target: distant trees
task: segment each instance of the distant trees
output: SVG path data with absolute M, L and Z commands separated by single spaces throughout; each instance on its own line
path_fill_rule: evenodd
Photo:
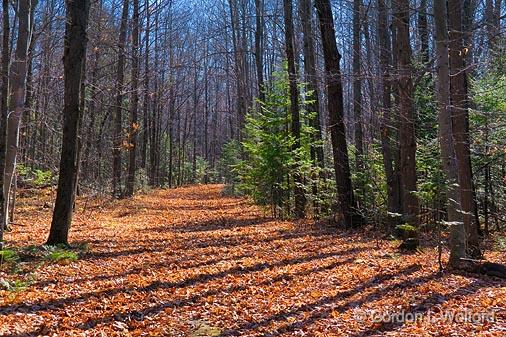
M 47 241 L 48 245 L 68 244 L 68 235 L 71 224 L 79 164 L 78 160 L 79 144 L 78 137 L 82 118 L 81 93 L 81 86 L 83 79 L 83 72 L 86 60 L 87 30 L 90 2 L 89 0 L 68 0 L 66 4 L 66 16 L 64 58 L 64 82 L 63 137 L 57 193 L 49 236 Z
M 434 1 L 388 1 L 232 0 L 213 2 L 170 0 L 145 1 L 123 0 L 114 6 L 102 1 L 91 3 L 88 33 L 89 51 L 86 55 L 79 97 L 82 117 L 78 143 L 83 143 L 82 155 L 77 151 L 79 177 L 75 177 L 82 193 L 112 193 L 116 197 L 132 197 L 139 188 L 173 187 L 191 183 L 233 181 L 235 192 L 249 193 L 259 202 L 271 205 L 276 216 L 324 218 L 333 214 L 340 224 L 355 225 L 362 220 L 384 226 L 389 234 L 401 234 L 402 229 L 426 230 L 438 222 L 451 233 L 452 256 L 480 257 L 481 226 L 487 234 L 503 226 L 506 189 L 502 186 L 504 167 L 499 146 L 504 123 L 501 116 L 504 22 L 501 18 L 501 1 L 484 1 L 480 8 L 473 1 L 449 0 L 447 8 Z M 9 192 L 16 165 L 23 185 L 43 180 L 39 186 L 48 186 L 65 177 L 70 159 L 59 150 L 73 145 L 60 129 L 66 81 L 65 67 L 59 67 L 63 52 L 64 12 L 58 1 L 45 1 L 36 12 L 34 1 L 5 2 L 1 17 L 3 42 L 1 116 L 8 116 L 6 146 L 0 146 L 0 166 L 4 164 L 4 208 L 15 193 Z M 465 237 L 465 255 L 454 243 Z M 286 161 L 280 164 L 271 153 L 278 153 Z M 69 218 L 68 209 L 56 207 Z M 446 19 L 438 9 L 451 13 Z M 280 85 L 280 71 L 287 75 Z M 225 170 L 224 158 L 232 164 Z M 437 78 L 438 91 L 431 88 Z

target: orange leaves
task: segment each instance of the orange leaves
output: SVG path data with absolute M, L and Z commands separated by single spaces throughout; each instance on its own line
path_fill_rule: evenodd
M 68 265 L 31 266 L 31 281 L 25 291 L 19 292 L 11 303 L 6 298 L 7 292 L 0 290 L 0 336 L 44 331 L 45 335 L 68 336 L 170 336 L 179 337 L 202 336 L 322 336 L 331 337 L 368 335 L 411 336 L 494 335 L 504 325 L 506 316 L 498 314 L 499 323 L 457 325 L 444 321 L 444 315 L 448 310 L 457 311 L 504 310 L 506 295 L 504 286 L 492 280 L 477 281 L 462 276 L 437 274 L 436 254 L 431 248 L 413 255 L 398 255 L 392 243 L 376 239 L 374 232 L 341 232 L 337 229 L 316 226 L 311 223 L 280 221 L 264 217 L 261 211 L 245 199 L 221 196 L 221 186 L 213 185 L 153 191 L 127 200 L 79 199 L 71 236 L 71 242 L 89 242 L 89 249 L 79 260 Z M 43 243 L 51 215 L 42 205 L 55 197 L 50 190 L 36 196 L 22 197 L 17 220 L 25 225 L 7 234 L 8 244 L 17 247 Z M 426 320 L 391 324 L 375 320 L 373 314 L 393 314 L 402 311 L 422 311 Z M 429 315 L 438 319 L 434 324 L 426 324 Z M 0 273 L 0 279 L 17 277 Z M 356 312 L 367 314 L 357 321 Z M 497 261 L 505 254 L 491 256 Z

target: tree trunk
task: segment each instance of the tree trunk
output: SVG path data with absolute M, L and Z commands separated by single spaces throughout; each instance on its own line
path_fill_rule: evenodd
M 381 143 L 387 186 L 387 204 L 389 224 L 393 227 L 398 220 L 396 214 L 401 213 L 401 205 L 398 175 L 394 171 L 394 157 L 392 151 L 392 131 L 393 127 L 391 114 L 392 106 L 392 101 L 391 97 L 392 91 L 392 85 L 390 76 L 391 60 L 391 44 L 388 27 L 387 12 L 386 6 L 384 0 L 378 0 L 378 37 L 380 49 L 380 54 L 379 59 L 382 76 L 381 107 Z
M 133 0 L 133 12 L 132 23 L 133 27 L 132 32 L 132 65 L 131 102 L 130 135 L 129 154 L 129 163 L 128 176 L 126 186 L 126 197 L 132 197 L 134 193 L 136 169 L 137 134 L 139 129 L 138 120 L 138 109 L 139 95 L 138 90 L 139 80 L 138 82 L 139 74 L 139 0 Z
M 90 0 L 78 1 L 67 0 L 66 30 L 65 37 L 64 60 L 64 106 L 63 137 L 58 188 L 49 237 L 47 245 L 68 244 L 68 235 L 72 219 L 73 205 L 75 194 L 76 175 L 78 168 L 78 156 L 79 148 L 78 135 L 82 111 L 80 107 L 80 96 L 81 84 L 86 56 L 86 46 L 87 40 L 86 33 L 90 4 Z
M 418 14 L 418 31 L 420 42 L 420 50 L 421 60 L 423 64 L 427 64 L 429 61 L 429 39 L 428 32 L 427 9 L 427 0 L 421 0 L 419 9 Z
M 239 17 L 237 0 L 228 0 L 230 10 L 231 22 L 232 38 L 235 61 L 235 65 L 237 104 L 237 110 L 238 130 L 237 135 L 240 140 L 241 138 L 241 131 L 247 111 L 245 80 L 246 76 L 245 71 L 244 56 L 245 50 L 242 50 L 243 44 L 241 40 L 239 28 L 240 23 Z
M 450 100 L 450 87 L 448 45 L 447 12 L 446 3 L 441 1 L 434 1 L 434 8 L 435 37 L 436 55 L 436 66 L 438 79 L 436 93 L 438 104 L 439 140 L 443 167 L 446 177 L 447 195 L 448 221 L 450 228 L 450 253 L 449 266 L 455 266 L 463 258 L 466 256 L 466 247 L 465 230 L 460 212 L 460 197 L 458 187 L 458 183 L 457 166 L 453 141 L 452 132 Z
M 361 222 L 357 215 L 351 179 L 345 127 L 343 116 L 344 109 L 343 102 L 343 92 L 340 67 L 340 62 L 341 56 L 338 51 L 336 43 L 334 25 L 331 8 L 329 0 L 316 0 L 315 4 L 318 13 L 321 33 L 326 74 L 326 80 L 329 118 L 332 142 L 334 165 L 340 206 L 343 219 L 346 225 L 352 226 Z
M 0 172 L 4 172 L 5 167 L 6 149 L 6 137 L 8 110 L 7 102 L 8 104 L 9 66 L 9 37 L 10 33 L 9 18 L 9 0 L 2 0 L 2 21 L 3 25 L 2 34 L 2 45 L 0 77 L 1 82 L 0 93 Z M 5 176 L 0 173 L 0 250 L 3 250 L 3 242 L 4 230 L 7 225 L 7 217 L 6 198 L 4 192 Z
M 293 145 L 294 154 L 298 152 L 300 147 L 300 136 L 301 132 L 299 106 L 299 92 L 298 88 L 297 73 L 295 62 L 294 40 L 293 21 L 293 17 L 292 0 L 283 0 L 284 8 L 285 38 L 285 44 L 288 67 L 288 72 L 290 95 L 291 132 L 295 142 Z M 298 162 L 300 159 L 297 155 L 293 178 L 294 182 L 294 191 L 295 213 L 296 218 L 304 218 L 306 200 L 304 195 L 304 191 L 302 185 L 303 179 Z
M 416 226 L 418 223 L 418 199 L 416 195 L 416 147 L 414 125 L 413 100 L 413 90 L 411 60 L 411 49 L 409 37 L 409 0 L 395 0 L 395 5 L 394 24 L 396 31 L 396 44 L 399 104 L 400 130 L 399 128 L 401 182 L 403 222 Z
M 363 158 L 364 151 L 363 147 L 362 110 L 362 94 L 361 67 L 361 33 L 360 12 L 362 4 L 362 0 L 353 0 L 353 62 L 352 66 L 353 70 L 353 103 L 354 123 L 356 155 L 356 166 L 357 172 L 363 168 Z
M 144 79 L 143 88 L 144 92 L 143 107 L 143 129 L 142 138 L 141 161 L 141 165 L 142 169 L 146 169 L 147 158 L 147 154 L 149 130 L 149 121 L 148 117 L 150 96 L 149 91 L 149 56 L 150 34 L 150 19 L 149 0 L 145 0 L 146 22 L 145 42 L 144 59 Z M 146 170 L 143 174 L 147 174 Z
M 121 20 L 118 44 L 118 59 L 116 73 L 116 90 L 115 94 L 116 98 L 116 102 L 114 118 L 113 133 L 113 140 L 114 140 L 112 153 L 113 157 L 113 196 L 117 197 L 121 196 L 122 157 L 121 153 L 123 145 L 122 124 L 124 89 L 125 50 L 127 30 L 127 25 L 129 9 L 129 0 L 124 0 Z
M 5 208 L 7 209 L 16 162 L 19 143 L 21 121 L 24 108 L 26 89 L 28 49 L 31 41 L 32 33 L 30 29 L 32 26 L 30 21 L 31 13 L 34 9 L 36 2 L 31 0 L 19 0 L 17 12 L 18 16 L 18 30 L 16 42 L 16 49 L 10 70 L 10 96 L 8 113 L 7 130 L 4 182 L 4 198 Z M 6 213 L 6 223 L 8 223 L 7 212 Z
M 467 236 L 467 247 L 469 255 L 473 257 L 481 257 L 480 244 L 478 232 L 478 227 L 474 218 L 475 210 L 475 204 L 473 194 L 472 174 L 470 156 L 469 123 L 467 84 L 466 86 L 465 51 L 463 46 L 462 13 L 463 8 L 461 0 L 448 0 L 449 22 L 449 42 L 450 86 L 451 90 L 450 97 L 452 105 L 452 127 L 455 150 L 458 168 L 458 181 L 460 189 L 461 212 Z
M 255 56 L 257 73 L 258 91 L 258 98 L 263 102 L 265 97 L 264 92 L 264 88 L 263 65 L 263 43 L 264 33 L 263 6 L 263 0 L 255 0 L 256 25 L 255 38 Z
M 312 24 L 313 10 L 312 12 L 311 0 L 299 0 L 299 13 L 303 34 L 303 47 L 304 63 L 305 81 L 307 84 L 307 91 L 313 93 L 307 106 L 307 112 L 314 114 L 310 121 L 311 126 L 314 128 L 313 143 L 311 146 L 311 159 L 315 166 L 320 169 L 324 169 L 324 157 L 320 119 L 319 92 L 316 69 L 316 57 L 314 35 Z M 318 185 L 314 182 L 312 189 L 313 194 L 316 199 L 318 192 Z M 319 204 L 315 201 L 313 207 L 316 216 L 319 212 Z

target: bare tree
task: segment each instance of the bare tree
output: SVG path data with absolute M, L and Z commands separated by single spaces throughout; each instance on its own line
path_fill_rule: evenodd
M 450 254 L 449 265 L 456 266 L 460 260 L 466 256 L 466 244 L 465 227 L 463 226 L 462 217 L 459 212 L 460 208 L 460 198 L 458 184 L 457 164 L 456 160 L 452 134 L 451 112 L 450 101 L 450 80 L 448 48 L 448 30 L 446 21 L 447 15 L 447 7 L 445 3 L 441 1 L 434 1 L 434 13 L 437 75 L 438 80 L 437 84 L 436 93 L 438 102 L 439 140 L 441 151 L 442 162 L 446 177 L 447 192 L 448 222 L 450 226 Z
M 24 110 L 26 90 L 27 69 L 28 61 L 28 50 L 32 36 L 31 14 L 36 4 L 36 0 L 20 0 L 18 3 L 17 13 L 18 21 L 18 29 L 16 41 L 16 50 L 10 67 L 9 92 L 9 101 L 7 129 L 6 151 L 4 177 L 4 195 L 6 206 L 6 210 L 11 194 L 11 187 L 14 175 L 19 144 L 21 120 Z M 7 211 L 4 215 L 7 217 Z M 8 223 L 8 218 L 5 222 Z
M 129 0 L 123 0 L 123 6 L 118 43 L 118 59 L 116 73 L 116 102 L 114 118 L 113 137 L 114 141 L 113 148 L 113 195 L 117 197 L 121 195 L 122 157 L 121 153 L 123 145 L 122 119 L 123 111 L 124 85 L 125 50 L 127 34 L 127 25 L 129 9 Z
M 361 68 L 361 14 L 362 0 L 353 0 L 353 62 L 352 66 L 353 70 L 353 101 L 354 123 L 355 134 L 356 160 L 357 171 L 363 167 L 363 159 L 362 157 L 364 153 L 363 144 L 363 130 L 362 126 L 363 122 L 362 117 L 362 91 Z
M 473 179 L 470 156 L 469 124 L 468 101 L 468 97 L 466 79 L 465 57 L 466 51 L 463 45 L 463 37 L 462 18 L 463 8 L 461 0 L 448 0 L 448 12 L 452 14 L 448 16 L 449 40 L 449 46 L 450 84 L 450 97 L 452 105 L 452 128 L 458 171 L 458 180 L 460 191 L 461 213 L 466 230 L 467 238 L 467 245 L 468 253 L 474 257 L 480 257 L 481 253 L 477 222 L 474 218 L 476 205 L 473 194 Z
M 311 159 L 314 164 L 322 170 L 324 167 L 324 154 L 322 142 L 322 136 L 320 120 L 320 106 L 319 102 L 320 96 L 316 68 L 316 57 L 314 31 L 312 23 L 313 13 L 311 4 L 311 0 L 299 0 L 299 14 L 302 27 L 305 82 L 307 83 L 307 91 L 312 93 L 311 99 L 307 106 L 307 110 L 314 115 L 309 123 L 314 128 L 313 143 L 311 147 Z M 315 197 L 318 193 L 318 187 L 316 182 L 312 187 L 312 192 Z M 315 199 L 314 206 L 315 216 L 319 213 L 318 204 Z
M 8 112 L 8 108 L 7 104 L 8 100 L 9 72 L 9 37 L 10 33 L 9 12 L 9 4 L 8 0 L 2 0 L 2 24 L 2 44 L 0 77 L 1 81 L 0 94 L 0 172 L 4 172 L 5 167 L 6 147 L 6 135 Z M 7 211 L 4 192 L 5 176 L 0 173 L 0 250 L 3 250 L 3 237 L 7 224 Z
M 399 131 L 400 151 L 400 163 L 402 195 L 402 209 L 404 222 L 414 225 L 418 224 L 418 199 L 416 193 L 417 189 L 416 182 L 416 147 L 414 123 L 413 102 L 413 90 L 411 60 L 411 49 L 409 37 L 409 0 L 395 0 L 394 24 L 396 31 L 396 44 L 398 85 L 400 129 Z
M 57 194 L 49 236 L 47 245 L 68 244 L 68 234 L 71 225 L 75 192 L 76 177 L 79 166 L 78 160 L 79 144 L 78 137 L 81 118 L 82 120 L 81 87 L 86 57 L 87 29 L 90 4 L 89 0 L 78 1 L 66 0 L 67 10 L 65 32 L 64 65 L 64 80 L 65 90 L 64 94 L 63 125 L 63 138 Z
M 263 49 L 264 27 L 264 15 L 263 0 L 255 0 L 256 27 L 255 34 L 255 57 L 257 72 L 258 92 L 258 96 L 261 102 L 265 97 L 264 90 L 265 92 L 264 83 L 264 78 Z
M 293 17 L 292 0 L 283 0 L 284 8 L 285 36 L 285 44 L 288 67 L 288 75 L 290 91 L 290 103 L 291 125 L 291 132 L 295 141 L 293 146 L 294 152 L 297 152 L 300 147 L 300 139 L 301 131 L 299 105 L 299 91 L 297 81 L 298 76 L 295 63 L 294 39 L 293 22 Z M 302 186 L 302 177 L 300 172 L 298 169 L 299 164 L 297 162 L 294 177 L 295 216 L 298 218 L 304 217 L 306 200 Z
M 387 10 L 386 5 L 384 0 L 378 0 L 378 37 L 380 49 L 379 50 L 379 65 L 381 73 L 382 86 L 381 97 L 381 143 L 387 186 L 387 207 L 392 226 L 397 214 L 401 213 L 400 186 L 399 176 L 394 171 L 394 156 L 392 148 L 392 131 L 393 127 L 392 118 L 392 101 L 391 64 L 392 55 L 391 54 L 391 41 L 388 27 Z
M 341 56 L 337 48 L 332 12 L 329 0 L 316 0 L 315 2 L 317 11 L 319 18 L 325 64 L 328 107 L 334 164 L 341 214 L 345 223 L 350 226 L 356 225 L 360 221 L 356 213 L 356 207 L 352 185 L 347 146 L 345 126 L 343 116 L 344 105 L 343 104 L 343 92 L 340 65 Z
M 127 178 L 125 195 L 129 197 L 133 196 L 135 183 L 136 167 L 137 137 L 139 127 L 138 122 L 138 111 L 139 95 L 138 91 L 139 81 L 139 0 L 133 0 L 132 33 L 132 67 L 131 82 L 131 109 L 129 143 L 129 163 L 128 178 Z

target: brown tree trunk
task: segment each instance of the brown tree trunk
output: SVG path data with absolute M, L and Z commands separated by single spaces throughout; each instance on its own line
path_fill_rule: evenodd
M 144 53 L 144 79 L 143 88 L 144 92 L 143 105 L 143 127 L 142 138 L 141 161 L 141 168 L 146 170 L 147 156 L 147 152 L 149 137 L 149 122 L 148 115 L 150 98 L 149 91 L 149 56 L 150 34 L 150 17 L 149 0 L 145 0 L 144 7 L 145 12 L 146 10 L 146 25 Z M 172 58 L 170 55 L 170 61 Z M 144 172 L 145 175 L 148 172 Z
M 385 170 L 387 189 L 387 194 L 388 216 L 389 222 L 392 227 L 396 224 L 397 217 L 396 214 L 400 214 L 401 210 L 401 205 L 398 175 L 394 171 L 394 156 L 392 152 L 392 129 L 394 128 L 391 115 L 392 105 L 392 101 L 391 97 L 392 91 L 392 85 L 390 76 L 391 60 L 391 44 L 388 27 L 387 12 L 386 6 L 384 0 L 378 0 L 378 37 L 380 49 L 380 54 L 379 59 L 382 76 L 381 107 L 381 142 L 383 158 L 383 163 Z
M 362 0 L 353 0 L 353 60 L 352 64 L 353 72 L 353 104 L 354 122 L 356 157 L 356 169 L 360 171 L 363 167 L 363 158 L 364 151 L 363 147 L 362 110 L 362 91 L 361 68 L 361 30 L 360 15 L 362 3 Z
M 79 144 L 78 140 L 79 128 L 82 112 L 80 105 L 80 96 L 81 84 L 86 56 L 86 46 L 87 40 L 86 33 L 90 4 L 90 0 L 78 1 L 66 0 L 67 11 L 64 56 L 64 83 L 65 87 L 64 98 L 64 106 L 63 137 L 58 188 L 49 237 L 47 245 L 68 244 L 68 235 L 72 219 L 73 207 L 75 192 L 76 176 L 78 168 L 78 160 Z
M 421 60 L 423 64 L 427 64 L 429 61 L 429 39 L 428 32 L 427 9 L 427 0 L 421 0 L 420 5 L 418 12 L 418 31 L 420 42 L 420 48 Z
M 414 125 L 413 100 L 413 90 L 411 60 L 411 49 L 409 37 L 409 0 L 395 0 L 394 24 L 396 31 L 396 46 L 398 83 L 400 128 L 399 130 L 400 152 L 400 163 L 403 221 L 412 225 L 418 225 L 418 199 L 416 195 L 417 188 L 416 183 L 416 147 Z
M 339 201 L 343 220 L 347 226 L 352 226 L 360 222 L 356 212 L 353 190 L 352 186 L 347 146 L 345 126 L 343 116 L 344 107 L 343 104 L 343 92 L 340 67 L 340 62 L 341 56 L 337 49 L 332 11 L 329 0 L 316 0 L 315 4 L 319 18 L 325 64 L 329 118 L 332 142 L 334 164 Z
M 458 187 L 457 163 L 456 160 L 452 134 L 450 99 L 450 80 L 448 48 L 447 10 L 445 1 L 434 1 L 434 12 L 435 34 L 437 80 L 436 94 L 438 102 L 439 141 L 441 149 L 441 154 L 443 167 L 446 177 L 447 195 L 448 223 L 450 227 L 450 254 L 449 265 L 453 267 L 457 265 L 459 260 L 466 256 L 466 248 L 465 229 L 462 221 L 462 217 L 458 210 L 460 210 L 460 197 Z
M 314 36 L 314 32 L 312 24 L 313 12 L 311 4 L 311 0 L 299 0 L 299 13 L 303 34 L 303 47 L 304 63 L 305 81 L 307 84 L 307 91 L 313 93 L 307 106 L 307 111 L 315 115 L 311 119 L 310 124 L 314 129 L 314 134 L 312 139 L 313 143 L 311 146 L 311 159 L 315 166 L 319 168 L 320 170 L 324 168 L 324 157 L 320 119 L 319 91 L 317 79 L 316 66 L 316 57 Z M 318 184 L 315 182 L 312 187 L 313 196 L 317 199 L 318 191 Z M 319 206 L 316 199 L 313 206 L 316 217 L 319 212 Z M 323 177 L 322 172 L 319 177 Z
M 238 131 L 237 134 L 238 138 L 241 139 L 241 130 L 244 123 L 244 119 L 247 112 L 246 91 L 246 81 L 245 83 L 246 76 L 244 60 L 244 56 L 245 50 L 243 50 L 243 44 L 241 40 L 240 25 L 237 0 L 228 0 L 230 9 L 231 25 L 233 47 L 235 59 L 236 90 L 237 108 Z
M 255 57 L 257 74 L 258 90 L 258 97 L 262 102 L 265 98 L 264 89 L 263 63 L 263 43 L 264 33 L 263 4 L 263 0 L 255 0 L 256 27 L 255 34 Z
M 6 137 L 7 125 L 8 109 L 7 102 L 8 104 L 9 66 L 9 37 L 10 33 L 9 18 L 9 0 L 2 0 L 2 24 L 2 44 L 0 78 L 1 82 L 0 91 L 0 172 L 4 172 L 5 167 L 6 149 Z M 3 250 L 3 242 L 4 230 L 7 225 L 7 215 L 6 200 L 4 192 L 5 176 L 0 173 L 0 250 Z
M 293 146 L 294 153 L 297 153 L 300 148 L 300 136 L 301 132 L 299 106 L 299 93 L 297 79 L 297 72 L 295 62 L 294 42 L 293 17 L 292 0 L 283 0 L 284 8 L 285 38 L 285 44 L 288 67 L 288 73 L 290 93 L 291 132 L 295 142 Z M 298 163 L 296 163 L 294 170 L 295 172 L 293 177 L 294 183 L 295 216 L 298 218 L 304 218 L 306 200 L 304 195 L 304 191 L 302 186 L 303 178 Z M 296 161 L 298 162 L 300 158 L 297 156 Z
M 139 95 L 138 90 L 139 80 L 139 0 L 133 0 L 132 35 L 132 69 L 131 74 L 132 78 L 131 89 L 132 90 L 131 97 L 130 137 L 129 148 L 129 159 L 128 178 L 127 178 L 125 194 L 128 197 L 132 197 L 134 193 L 136 169 L 137 136 L 139 127 L 138 122 L 138 111 Z
M 21 121 L 24 110 L 26 87 L 28 56 L 28 50 L 32 36 L 31 27 L 31 14 L 36 4 L 36 0 L 20 0 L 18 3 L 17 13 L 18 19 L 18 31 L 16 41 L 16 49 L 10 69 L 10 77 L 9 81 L 10 87 L 7 128 L 6 151 L 4 177 L 4 195 L 6 206 L 7 210 L 8 201 L 10 196 L 11 187 L 14 174 L 19 143 Z
M 450 86 L 451 88 L 450 97 L 452 105 L 452 129 L 458 168 L 458 179 L 460 190 L 461 212 L 467 236 L 467 247 L 469 255 L 473 257 L 481 257 L 480 242 L 478 232 L 478 227 L 474 218 L 475 210 L 475 203 L 473 195 L 472 174 L 470 156 L 469 124 L 468 101 L 467 84 L 466 86 L 465 51 L 463 45 L 462 16 L 463 9 L 461 0 L 448 0 L 449 22 L 449 42 Z
M 112 153 L 113 157 L 113 196 L 117 197 L 121 196 L 122 157 L 121 153 L 123 145 L 122 119 L 123 109 L 124 87 L 125 48 L 127 32 L 127 25 L 129 9 L 129 0 L 124 0 L 121 20 L 118 44 L 118 59 L 116 73 L 116 90 L 115 94 L 116 98 L 116 102 L 113 127 L 113 140 L 114 140 Z

